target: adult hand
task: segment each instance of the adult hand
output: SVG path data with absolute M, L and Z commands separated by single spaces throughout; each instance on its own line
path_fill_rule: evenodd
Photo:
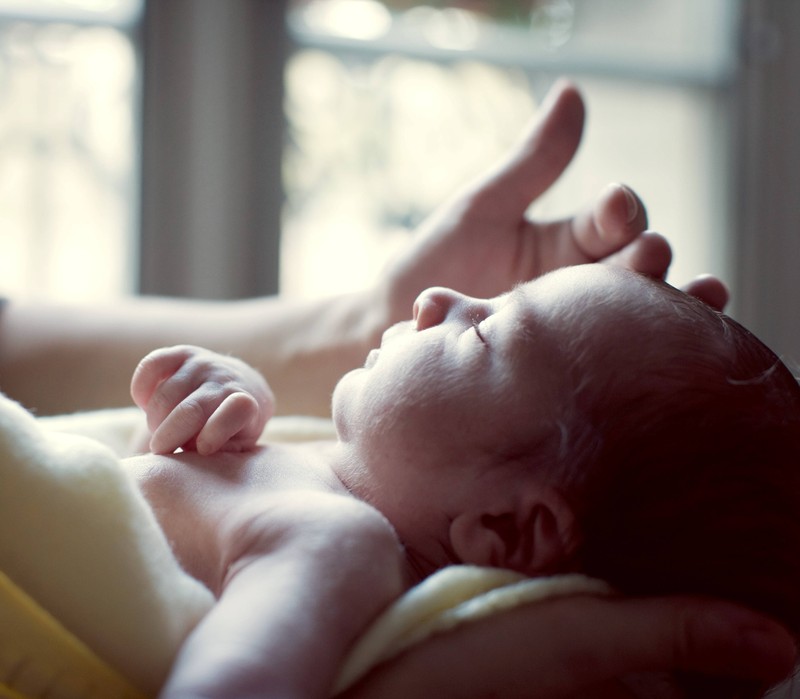
M 531 605 L 489 618 L 431 639 L 375 670 L 341 699 L 391 699 L 403 697 L 469 699 L 497 696 L 507 699 L 560 699 L 568 697 L 615 699 L 635 697 L 620 678 L 643 673 L 676 672 L 705 676 L 703 698 L 760 696 L 760 691 L 786 677 L 796 660 L 793 639 L 780 625 L 730 603 L 687 597 L 639 599 L 584 597 L 567 598 Z
M 476 297 L 493 297 L 522 282 L 558 267 L 607 260 L 656 277 L 664 278 L 672 258 L 668 242 L 656 233 L 644 233 L 647 223 L 646 209 L 638 197 L 627 186 L 610 185 L 591 206 L 569 218 L 547 222 L 533 222 L 526 217 L 527 208 L 557 180 L 573 157 L 581 139 L 585 112 L 582 97 L 571 84 L 561 81 L 552 90 L 535 125 L 502 164 L 449 201 L 421 226 L 412 245 L 388 267 L 384 280 L 390 323 L 407 318 L 414 300 L 421 290 L 433 285 L 447 286 Z M 718 280 L 710 278 L 686 288 L 718 308 L 727 300 L 727 292 Z
M 657 235 L 639 239 L 647 224 L 646 210 L 638 198 L 628 187 L 613 185 L 603 192 L 593 206 L 568 219 L 544 223 L 529 221 L 525 214 L 529 206 L 555 182 L 572 159 L 580 142 L 584 121 L 584 104 L 579 92 L 569 83 L 560 82 L 552 90 L 543 106 L 541 115 L 523 140 L 497 168 L 465 189 L 423 224 L 410 248 L 389 266 L 386 277 L 392 322 L 408 316 L 413 300 L 421 290 L 432 285 L 447 286 L 476 297 L 493 297 L 524 281 L 558 267 L 597 261 L 621 250 L 632 241 L 638 240 L 637 249 L 625 260 L 642 267 L 641 271 L 660 276 L 665 275 L 671 256 L 668 244 Z

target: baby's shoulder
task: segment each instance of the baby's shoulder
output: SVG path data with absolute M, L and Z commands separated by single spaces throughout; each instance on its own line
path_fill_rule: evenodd
M 234 537 L 241 539 L 264 538 L 263 548 L 275 549 L 300 542 L 304 546 L 320 543 L 328 546 L 340 541 L 364 545 L 369 544 L 390 547 L 399 547 L 397 536 L 389 521 L 375 508 L 362 501 L 348 495 L 316 489 L 299 489 L 266 492 L 259 496 L 240 503 L 234 525 L 238 530 Z
M 381 572 L 374 584 L 394 595 L 401 593 L 404 577 L 404 554 L 398 538 L 393 528 L 383 515 L 368 504 L 346 495 L 315 490 L 282 492 L 279 498 L 273 493 L 242 506 L 229 522 L 230 527 L 224 535 L 226 556 L 231 573 L 257 559 L 268 559 L 275 565 L 283 564 L 311 575 L 327 574 L 334 569 L 339 573 L 363 576 L 359 571 L 370 569 Z

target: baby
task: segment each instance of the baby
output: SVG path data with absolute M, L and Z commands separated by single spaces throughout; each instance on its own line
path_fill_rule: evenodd
M 240 361 L 188 346 L 160 350 L 143 359 L 132 380 L 132 396 L 147 414 L 153 453 L 128 460 L 183 566 L 220 598 L 181 650 L 163 697 L 326 696 L 345 651 L 373 617 L 408 586 L 450 563 L 506 567 L 533 576 L 576 571 L 604 579 L 626 594 L 697 593 L 732 599 L 775 617 L 800 634 L 800 387 L 770 350 L 737 323 L 665 284 L 620 269 L 591 265 L 558 270 L 494 299 L 473 299 L 439 287 L 423 292 L 414 303 L 412 320 L 389 329 L 364 366 L 342 377 L 332 397 L 336 442 L 277 446 L 255 443 L 272 411 L 272 396 L 264 379 Z

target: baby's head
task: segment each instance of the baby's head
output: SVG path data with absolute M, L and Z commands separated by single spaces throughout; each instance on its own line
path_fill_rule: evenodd
M 692 592 L 727 597 L 773 614 L 800 632 L 800 555 L 800 390 L 789 372 L 770 351 L 738 324 L 663 283 L 610 267 L 590 265 L 557 271 L 492 300 L 471 299 L 441 288 L 429 290 L 418 297 L 412 322 L 392 328 L 364 367 L 344 377 L 334 397 L 334 416 L 351 465 L 350 486 L 388 516 L 423 572 L 456 561 L 514 568 L 533 575 L 576 570 L 604 578 L 626 593 Z
M 584 353 L 575 352 L 576 388 L 565 413 L 562 448 L 555 462 L 556 483 L 569 501 L 580 531 L 572 563 L 580 571 L 606 580 L 622 592 L 633 594 L 692 593 L 728 598 L 777 617 L 800 636 L 800 466 L 800 388 L 794 376 L 770 349 L 734 320 L 664 284 L 639 277 L 633 281 L 642 288 L 644 323 L 633 322 L 626 342 L 593 353 L 591 337 L 582 343 Z

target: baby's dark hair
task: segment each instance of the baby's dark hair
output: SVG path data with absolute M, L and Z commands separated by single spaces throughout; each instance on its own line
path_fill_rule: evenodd
M 576 562 L 582 573 L 606 580 L 619 591 L 631 595 L 704 594 L 737 602 L 778 619 L 800 639 L 800 386 L 778 357 L 739 323 L 666 285 L 651 283 L 662 300 L 650 311 L 678 321 L 663 324 L 663 337 L 642 337 L 642 345 L 625 349 L 637 359 L 635 374 L 608 381 L 606 385 L 581 384 L 575 394 L 560 461 L 567 494 L 578 516 L 580 539 Z M 642 348 L 657 343 L 660 351 L 650 355 Z

